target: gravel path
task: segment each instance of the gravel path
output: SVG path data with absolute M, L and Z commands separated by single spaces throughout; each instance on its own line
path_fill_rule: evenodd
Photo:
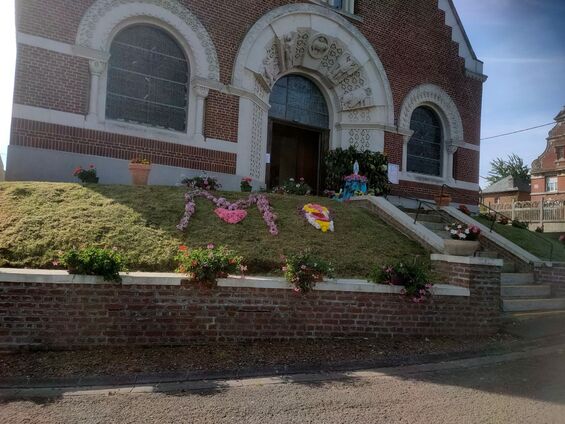
M 314 383 L 294 383 L 282 385 L 257 385 L 190 393 L 110 396 L 89 396 L 56 399 L 42 403 L 23 401 L 6 403 L 0 406 L 0 422 L 8 424 L 17 423 L 121 423 L 261 423 L 411 423 L 450 423 L 517 423 L 556 424 L 565 423 L 565 355 L 561 353 L 476 368 L 466 368 L 429 372 L 420 371 L 409 375 L 395 374 Z

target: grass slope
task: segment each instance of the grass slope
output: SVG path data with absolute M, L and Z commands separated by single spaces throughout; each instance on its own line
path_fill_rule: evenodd
M 179 245 L 184 243 L 190 247 L 203 246 L 209 243 L 224 244 L 236 250 L 247 259 L 251 273 L 272 272 L 279 268 L 281 255 L 309 247 L 321 257 L 333 263 L 338 276 L 364 277 L 375 265 L 426 254 L 425 250 L 393 229 L 368 211 L 353 204 L 343 204 L 322 198 L 270 195 L 270 200 L 278 216 L 279 236 L 271 236 L 257 209 L 253 207 L 244 221 L 236 225 L 225 224 L 216 217 L 211 203 L 203 199 L 197 200 L 197 210 L 184 234 L 175 228 L 183 212 L 185 188 L 175 187 L 143 187 L 88 185 L 49 183 L 0 183 L 0 267 L 50 267 L 60 251 L 76 246 L 93 245 L 118 248 L 124 255 L 130 270 L 169 271 L 176 269 L 172 259 Z M 324 234 L 310 226 L 299 214 L 299 209 L 310 200 L 331 207 L 337 232 Z M 229 199 L 242 197 L 242 193 L 221 193 Z
M 552 261 L 565 262 L 565 248 L 558 240 L 548 234 L 538 233 L 534 233 L 526 229 L 515 228 L 510 225 L 504 225 L 496 223 L 493 229 L 496 232 L 527 251 L 541 259 L 545 260 L 549 260 L 550 250 L 549 244 L 543 241 L 540 237 L 546 240 L 553 245 L 553 250 Z M 493 223 L 484 217 L 479 216 L 473 218 L 489 228 Z

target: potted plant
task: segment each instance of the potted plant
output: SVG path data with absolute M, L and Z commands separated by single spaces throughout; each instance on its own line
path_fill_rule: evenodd
M 179 251 L 175 258 L 179 265 L 177 272 L 188 275 L 191 282 L 211 286 L 215 286 L 218 278 L 224 278 L 231 274 L 238 272 L 243 272 L 246 268 L 243 264 L 243 257 L 239 256 L 233 251 L 224 246 L 217 247 L 210 243 L 204 248 L 195 248 L 191 249 L 183 245 L 179 246 Z
M 97 176 L 97 171 L 94 165 L 91 164 L 88 169 L 84 169 L 80 166 L 74 169 L 73 175 L 79 179 L 83 183 L 91 183 L 95 184 L 99 182 L 99 178 Z
M 252 184 L 251 186 L 252 178 L 250 177 L 245 177 L 241 179 L 240 187 L 242 192 L 251 192 L 252 190 Z
M 441 194 L 439 195 L 434 197 L 434 200 L 437 206 L 440 207 L 448 206 L 451 204 L 452 200 L 451 196 L 448 194 Z
M 314 256 L 308 249 L 300 253 L 290 255 L 284 258 L 284 264 L 282 268 L 286 280 L 292 285 L 295 292 L 304 294 L 310 292 L 315 287 L 316 283 L 323 282 L 324 276 L 329 277 L 333 277 L 333 268 L 330 264 Z
M 429 271 L 429 266 L 424 265 L 417 262 L 411 264 L 403 262 L 399 263 L 375 268 L 371 273 L 368 280 L 377 284 L 382 284 L 394 286 L 402 286 L 401 295 L 405 296 L 414 303 L 421 303 L 426 301 L 432 294 L 431 290 L 433 286 L 432 281 L 432 276 Z
M 150 171 L 151 171 L 151 163 L 148 159 L 140 158 L 135 158 L 130 161 L 129 166 L 129 170 L 132 177 L 132 184 L 138 186 L 143 185 L 147 185 Z
M 460 223 L 454 223 L 447 226 L 445 230 L 449 232 L 451 239 L 444 240 L 444 249 L 446 254 L 461 256 L 473 256 L 480 247 L 479 239 L 481 231 L 477 226 Z

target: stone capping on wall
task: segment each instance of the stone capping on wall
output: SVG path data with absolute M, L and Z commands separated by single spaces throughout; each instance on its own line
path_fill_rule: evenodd
M 110 284 L 103 281 L 102 277 L 82 275 L 71 275 L 61 270 L 19 269 L 0 268 L 0 282 L 23 283 L 58 284 Z M 365 280 L 355 279 L 332 279 L 316 285 L 314 290 L 319 291 L 351 292 L 393 294 L 400 294 L 403 287 L 374 284 Z M 293 288 L 282 278 L 249 276 L 245 277 L 231 276 L 227 278 L 218 280 L 218 287 L 291 290 Z M 187 279 L 182 275 L 173 273 L 161 273 L 133 272 L 131 273 L 122 273 L 122 285 L 180 286 L 182 281 Z M 461 287 L 444 284 L 436 284 L 431 293 L 436 296 L 470 297 L 470 292 L 468 288 Z

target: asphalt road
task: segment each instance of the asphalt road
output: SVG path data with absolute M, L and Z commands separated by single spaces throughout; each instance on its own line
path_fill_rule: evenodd
M 426 372 L 420 370 L 410 374 L 393 371 L 380 375 L 358 373 L 355 377 L 314 382 L 296 381 L 285 384 L 262 384 L 259 379 L 237 387 L 222 387 L 198 392 L 76 396 L 37 401 L 6 401 L 0 404 L 0 423 L 176 423 L 325 423 L 434 423 L 498 423 L 565 423 L 565 353 L 557 353 L 493 365 Z

